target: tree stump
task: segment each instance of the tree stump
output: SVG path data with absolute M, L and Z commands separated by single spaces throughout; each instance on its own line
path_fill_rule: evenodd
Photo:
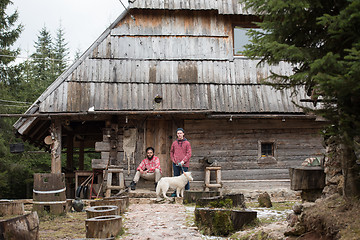
M 130 204 L 129 198 L 130 200 L 130 198 L 128 194 L 124 195 L 118 196 L 114 196 L 106 198 L 106 197 L 102 199 L 105 200 L 116 200 L 121 199 L 125 200 L 125 204 L 126 208 L 125 210 L 127 210 Z
M 306 190 L 323 189 L 325 186 L 325 176 L 324 169 L 321 167 L 314 167 L 300 166 L 302 167 L 290 168 L 289 167 L 289 172 L 291 183 L 291 189 L 296 191 L 299 190 Z
M 220 209 L 199 208 L 195 208 L 195 223 L 199 230 L 204 232 L 204 234 L 208 235 L 223 236 L 227 236 L 232 233 L 239 230 L 246 224 L 250 223 L 257 218 L 257 211 L 240 210 Z
M 122 230 L 122 217 L 117 215 L 110 215 L 108 216 L 100 216 L 88 219 L 85 220 L 86 228 L 86 238 L 105 238 L 116 237 Z
M 203 207 L 224 208 L 232 208 L 237 207 L 245 209 L 245 199 L 243 194 L 229 194 L 222 196 L 218 196 L 205 198 L 201 198 L 196 200 L 196 206 L 199 207 Z
M 113 206 L 110 205 L 106 206 L 98 206 L 90 207 L 86 209 L 87 215 L 87 219 L 88 219 L 100 216 L 117 215 L 116 213 L 118 212 L 118 208 L 117 206 Z
M 127 201 L 130 199 L 128 198 L 122 198 L 118 199 L 108 199 L 98 200 L 91 202 L 90 201 L 90 206 L 106 206 L 108 205 L 117 206 L 118 208 L 115 214 L 116 215 L 120 215 L 126 212 L 127 208 Z
M 322 195 L 322 191 L 325 186 L 325 175 L 323 167 L 304 166 L 300 166 L 302 167 L 289 168 L 289 172 L 291 183 L 291 190 L 302 190 L 301 197 L 303 201 L 314 201 Z
M 9 200 L 3 201 L 1 199 L 0 204 L 0 216 L 4 216 L 19 215 L 23 215 L 24 213 L 24 204 L 20 202 L 12 201 Z
M 184 191 L 184 195 L 183 202 L 186 204 L 190 203 L 194 203 L 198 200 L 196 199 L 218 196 L 220 195 L 220 192 L 216 191 L 195 191 L 192 190 L 188 191 Z
M 32 213 L 9 219 L 5 220 L 0 220 L 0 239 L 13 240 L 37 240 L 39 237 L 39 219 L 37 213 L 38 212 L 32 212 Z

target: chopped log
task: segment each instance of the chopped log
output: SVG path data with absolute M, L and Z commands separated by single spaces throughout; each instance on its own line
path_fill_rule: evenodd
M 257 211 L 239 210 L 220 209 L 200 208 L 195 208 L 195 223 L 199 230 L 203 232 L 205 235 L 226 236 L 236 231 L 240 230 L 244 225 L 253 222 L 257 217 Z
M 194 203 L 198 200 L 196 199 L 218 196 L 220 195 L 220 192 L 216 191 L 195 191 L 192 190 L 188 191 L 184 191 L 184 197 L 183 202 L 186 204 L 190 203 Z
M 124 194 L 126 195 L 117 195 L 109 197 L 104 197 L 104 200 L 108 200 L 121 199 L 125 200 L 126 206 L 126 211 L 129 206 L 130 202 L 130 198 L 128 194 Z
M 23 215 L 24 213 L 24 205 L 22 202 L 10 201 L 11 200 L 2 201 L 1 199 L 0 204 L 0 217 L 4 216 L 17 215 Z
M 118 209 L 118 208 L 119 207 L 110 205 L 108 206 L 97 206 L 89 207 L 86 209 L 87 215 L 87 219 L 88 219 L 100 216 L 117 215 Z
M 205 207 L 226 208 L 232 208 L 237 207 L 245 209 L 245 199 L 243 194 L 227 194 L 227 195 L 211 197 L 207 198 L 201 198 L 196 200 L 196 206 L 199 207 Z
M 90 206 L 104 206 L 108 205 L 117 206 L 118 208 L 116 212 L 115 211 L 115 215 L 120 215 L 127 211 L 127 203 L 128 197 L 127 199 L 123 198 L 118 198 L 120 199 L 110 199 L 98 200 L 91 202 L 90 201 Z
M 302 167 L 289 168 L 289 172 L 291 183 L 291 189 L 296 191 L 299 190 L 304 190 L 323 189 L 325 186 L 325 176 L 324 169 L 321 167 L 314 167 L 300 166 Z
M 100 216 L 88 219 L 85 220 L 86 230 L 86 238 L 105 238 L 116 237 L 122 230 L 122 217 L 117 215 L 110 215 L 108 216 Z
M 0 220 L 0 239 L 13 240 L 37 240 L 39 237 L 39 219 L 37 213 L 38 212 L 33 212 L 26 215 L 24 215 L 17 217 L 5 220 Z

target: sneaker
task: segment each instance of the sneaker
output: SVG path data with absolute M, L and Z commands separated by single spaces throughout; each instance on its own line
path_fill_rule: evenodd
M 133 180 L 130 184 L 130 186 L 131 190 L 135 190 L 136 188 L 136 184 Z

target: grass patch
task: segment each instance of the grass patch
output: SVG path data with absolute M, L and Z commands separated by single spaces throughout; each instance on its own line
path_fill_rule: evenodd
M 286 201 L 282 202 L 273 202 L 272 204 L 273 206 L 269 208 L 259 207 L 259 204 L 256 202 L 250 202 L 246 203 L 247 208 L 258 212 L 258 226 L 265 225 L 276 222 L 285 220 L 287 216 L 286 212 L 290 212 L 293 206 L 296 202 L 297 201 Z
M 39 217 L 40 219 L 39 239 L 49 240 L 50 239 L 65 239 L 84 238 L 86 235 L 85 221 L 86 217 L 86 212 L 69 212 L 65 215 L 61 215 L 43 214 Z
M 273 207 L 269 208 L 268 209 L 280 211 L 290 210 L 297 201 L 286 201 L 282 202 L 272 202 Z M 259 208 L 259 206 L 258 202 L 246 202 L 246 207 L 249 208 Z

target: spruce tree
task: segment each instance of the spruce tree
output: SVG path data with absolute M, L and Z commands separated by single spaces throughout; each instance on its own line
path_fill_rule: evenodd
M 45 26 L 39 31 L 38 38 L 34 45 L 36 51 L 31 55 L 32 59 L 32 72 L 37 90 L 35 94 L 38 97 L 55 79 L 56 73 L 55 75 L 54 58 L 54 54 L 53 47 L 52 38 L 50 33 Z
M 9 0 L 0 0 L 0 113 L 19 113 L 25 110 L 27 108 L 20 108 L 18 103 L 22 103 L 20 98 L 21 92 L 20 87 L 22 84 L 21 74 L 22 68 L 14 62 L 20 51 L 19 49 L 13 47 L 14 44 L 19 37 L 23 29 L 22 24 L 17 24 L 18 16 L 17 10 L 10 14 L 7 11 L 8 6 L 13 3 Z M 32 178 L 32 174 L 28 170 L 21 161 L 21 156 L 17 155 L 11 155 L 9 148 L 9 143 L 14 142 L 15 138 L 12 127 L 12 123 L 16 120 L 12 118 L 4 118 L 0 117 L 0 198 L 5 198 L 9 199 L 17 197 L 18 198 L 24 198 L 26 194 L 26 185 L 23 184 L 26 179 Z M 14 169 L 14 165 L 18 165 L 18 169 Z M 18 174 L 18 177 L 14 178 L 15 174 Z
M 251 31 L 252 43 L 246 46 L 245 55 L 254 59 L 260 58 L 262 62 L 266 62 L 270 64 L 276 64 L 283 60 L 293 64 L 293 73 L 288 76 L 281 76 L 274 73 L 268 83 L 279 89 L 284 88 L 295 89 L 296 86 L 304 86 L 310 98 L 314 101 L 315 106 L 321 99 L 322 109 L 316 112 L 323 115 L 329 122 L 326 131 L 326 137 L 334 136 L 339 139 L 342 152 L 341 162 L 344 178 L 344 196 L 349 197 L 360 197 L 360 165 L 355 153 L 359 152 L 360 134 L 360 0 L 312 0 L 290 1 L 264 0 L 241 0 L 262 20 L 256 24 L 265 31 Z
M 66 70 L 67 66 L 67 63 L 69 59 L 68 57 L 69 55 L 69 49 L 67 48 L 67 44 L 68 44 L 65 40 L 65 34 L 64 30 L 60 25 L 58 29 L 57 28 L 56 36 L 54 44 L 54 59 L 55 57 L 54 64 L 55 72 L 56 76 L 60 76 L 62 72 Z
M 13 48 L 14 44 L 19 37 L 24 27 L 20 24 L 16 25 L 18 18 L 18 12 L 16 11 L 10 14 L 7 13 L 7 7 L 13 3 L 9 0 L 0 0 L 0 92 L 0 96 L 7 97 L 12 97 L 8 93 L 8 86 L 11 84 L 17 84 L 14 80 L 14 76 L 17 72 L 16 68 L 12 67 L 11 63 L 13 63 L 20 51 L 18 48 Z

